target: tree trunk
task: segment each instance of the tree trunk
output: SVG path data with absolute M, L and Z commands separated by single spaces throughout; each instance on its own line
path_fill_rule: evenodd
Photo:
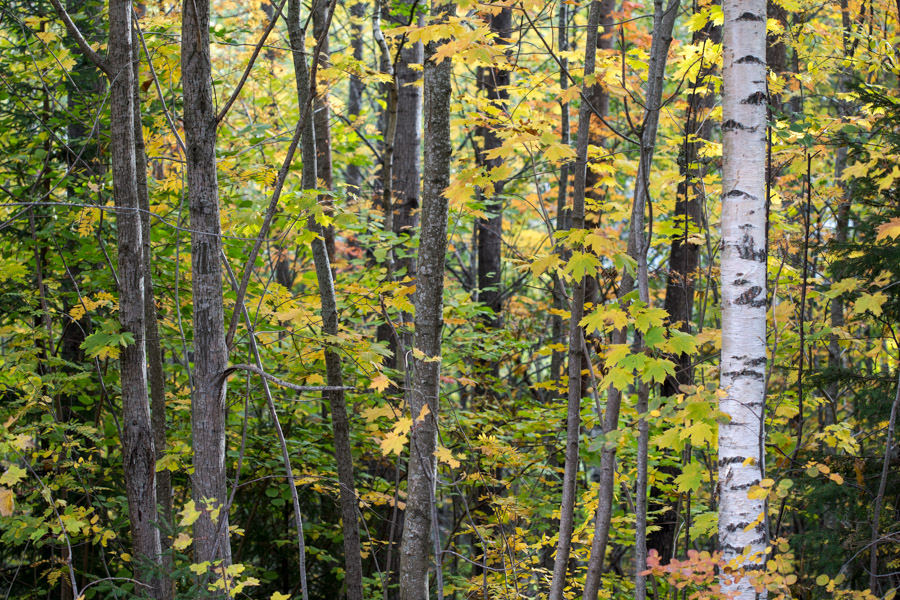
M 418 257 L 414 348 L 425 354 L 423 358 L 413 358 L 413 384 L 408 397 L 412 416 L 415 420 L 427 405 L 430 412 L 423 420 L 415 423 L 410 435 L 410 450 L 405 521 L 400 550 L 400 600 L 423 600 L 429 597 L 428 589 L 429 539 L 432 530 L 437 468 L 434 452 L 436 448 L 439 410 L 441 335 L 443 322 L 443 303 L 444 273 L 449 205 L 444 193 L 449 184 L 451 155 L 450 118 L 451 79 L 452 63 L 450 58 L 437 63 L 432 57 L 438 48 L 439 40 L 428 44 L 424 66 L 425 134 L 424 163 L 424 184 L 422 198 L 422 223 Z M 455 13 L 455 4 L 432 1 L 432 11 L 435 18 L 444 19 Z M 442 593 L 440 573 L 438 573 L 439 598 Z M 440 555 L 434 558 L 440 564 Z
M 623 273 L 618 295 L 620 300 L 633 291 L 636 282 L 641 300 L 649 305 L 649 291 L 647 253 L 649 241 L 644 235 L 645 212 L 649 203 L 649 175 L 653 159 L 660 113 L 667 56 L 680 0 L 670 0 L 666 6 L 662 0 L 654 0 L 654 21 L 645 97 L 645 110 L 640 131 L 640 155 L 633 199 L 628 247 L 628 253 L 637 263 L 637 281 L 627 271 Z M 616 447 L 612 445 L 602 447 L 597 511 L 595 517 L 595 528 L 584 591 L 584 599 L 597 599 L 604 564 L 612 510 Z M 646 506 L 644 498 L 637 501 L 636 573 L 643 572 L 646 560 L 646 537 L 644 533 L 646 525 Z M 617 429 L 622 392 L 611 386 L 608 391 L 607 404 L 603 425 L 604 435 L 608 435 Z M 627 340 L 627 330 L 620 329 L 613 332 L 612 344 L 624 344 Z M 639 444 L 645 448 L 649 425 L 643 421 L 639 426 Z M 639 407 L 644 406 L 649 390 L 644 384 L 638 384 Z M 645 582 L 642 576 L 636 574 L 637 594 L 645 594 Z M 646 473 L 643 473 L 644 486 L 639 486 L 637 494 L 646 494 Z M 638 472 L 646 470 L 645 458 L 639 457 Z M 643 339 L 637 339 L 637 349 L 643 348 Z
M 484 198 L 487 217 L 478 219 L 476 223 L 478 244 L 477 268 L 478 276 L 478 299 L 488 307 L 493 313 L 486 323 L 489 328 L 499 328 L 502 323 L 502 221 L 502 195 L 505 181 L 494 181 L 492 194 Z M 507 88 L 510 83 L 510 71 L 491 66 L 479 68 L 479 87 L 497 110 L 504 114 L 509 94 Z M 498 134 L 496 123 L 479 126 L 476 134 L 484 140 L 478 160 L 486 172 L 501 167 L 505 161 L 502 157 L 486 158 L 487 153 L 500 147 L 503 141 Z M 496 44 L 508 45 L 511 37 L 512 21 L 511 9 L 507 7 L 489 16 L 491 32 L 497 34 Z
M 329 400 L 340 491 L 341 511 L 345 560 L 345 576 L 348 600 L 362 600 L 362 564 L 356 492 L 349 432 L 349 425 L 344 392 L 339 389 L 325 392 Z M 298 105 L 300 118 L 305 119 L 301 139 L 301 154 L 303 165 L 301 188 L 305 190 L 317 189 L 318 160 L 317 151 L 321 149 L 320 138 L 316 134 L 315 119 L 308 113 L 316 104 L 315 72 L 308 69 L 304 47 L 304 35 L 301 26 L 301 0 L 289 0 L 288 28 L 296 80 Z M 322 316 L 322 330 L 325 335 L 338 336 L 338 316 L 332 269 L 323 229 L 316 221 L 314 216 L 309 216 L 308 227 L 318 235 L 311 244 L 319 290 Z M 327 385 L 331 387 L 343 388 L 341 359 L 337 352 L 326 348 L 325 355 Z M 317 55 L 321 57 L 327 37 L 335 2 L 326 5 L 320 21 Z
M 182 76 L 184 95 L 184 123 L 187 171 L 187 191 L 190 207 L 194 353 L 194 387 L 191 410 L 194 459 L 193 498 L 199 508 L 224 506 L 226 499 L 225 449 L 226 387 L 223 377 L 227 365 L 221 263 L 222 250 L 216 167 L 216 116 L 212 85 L 209 37 L 210 0 L 185 0 L 182 9 Z M 227 512 L 213 519 L 211 512 L 205 512 L 193 525 L 195 563 L 221 561 L 223 567 L 231 563 L 231 551 Z
M 558 541 L 549 600 L 561 600 L 566 583 L 568 566 L 574 523 L 574 512 L 579 453 L 581 390 L 581 373 L 584 339 L 580 323 L 584 313 L 584 279 L 573 281 L 568 351 L 568 383 L 565 462 L 560 512 Z M 591 109 L 586 99 L 592 97 L 592 91 L 596 84 L 584 88 L 580 107 L 574 173 L 573 206 L 571 216 L 571 227 L 576 230 L 584 228 L 584 207 Z M 601 2 L 591 1 L 588 23 L 584 68 L 584 77 L 593 75 L 595 67 L 598 29 L 601 13 Z
M 121 349 L 120 364 L 123 413 L 122 427 L 123 462 L 134 555 L 159 565 L 161 551 L 160 535 L 156 525 L 157 519 L 155 465 L 156 460 L 149 409 L 145 351 L 144 284 L 141 220 L 139 214 L 140 205 L 135 167 L 135 145 L 133 89 L 134 83 L 131 24 L 132 8 L 130 0 L 111 0 L 109 4 L 109 46 L 111 130 L 110 135 L 114 195 L 117 212 L 119 298 L 119 314 L 122 333 L 130 333 L 135 341 Z M 150 594 L 158 600 L 171 597 L 171 592 L 163 580 L 137 569 L 136 578 L 149 585 Z
M 703 140 L 711 139 L 712 127 L 706 113 L 714 106 L 714 99 L 707 76 L 714 66 L 704 64 L 695 85 L 690 90 L 684 142 L 679 160 L 682 179 L 676 192 L 675 221 L 683 220 L 684 232 L 672 240 L 664 305 L 670 325 L 690 334 L 692 327 L 696 273 L 699 264 L 700 245 L 689 241 L 690 227 L 702 228 L 702 203 L 705 198 L 702 180 L 706 172 L 699 152 Z M 649 508 L 650 512 L 665 511 L 654 518 L 653 523 L 658 529 L 647 536 L 647 548 L 657 550 L 662 564 L 666 564 L 674 554 L 679 502 L 676 498 L 667 498 L 665 492 L 654 486 L 651 490 Z M 661 387 L 661 397 L 672 397 L 679 393 L 680 386 L 693 384 L 693 357 L 686 353 L 669 357 L 675 364 L 675 375 L 666 378 Z M 721 29 L 710 22 L 693 36 L 692 43 L 702 45 L 721 42 Z M 675 466 L 663 465 L 658 469 L 674 479 L 682 472 Z
M 719 539 L 725 560 L 733 563 L 733 567 L 760 568 L 743 554 L 745 547 L 751 554 L 763 552 L 766 541 L 764 522 L 757 517 L 765 511 L 765 500 L 748 498 L 748 489 L 761 481 L 763 423 L 765 400 L 766 332 L 766 208 L 765 204 L 766 142 L 766 0 L 725 0 L 723 34 L 723 183 L 721 280 L 722 284 L 722 337 L 720 387 L 728 393 L 720 402 L 720 410 L 731 418 L 719 425 Z M 723 576 L 723 590 L 741 600 L 755 600 L 756 593 L 748 577 L 732 584 Z
M 363 45 L 362 24 L 365 17 L 366 5 L 362 0 L 356 0 L 349 8 L 351 23 L 351 47 L 354 60 L 360 63 L 363 59 Z M 362 94 L 365 86 L 359 76 L 354 73 L 350 77 L 348 88 L 347 112 L 350 122 L 354 124 L 362 109 Z M 362 183 L 362 171 L 359 166 L 351 164 L 346 167 L 345 180 L 348 187 L 348 194 L 355 195 L 360 195 L 360 187 Z
M 132 35 L 134 58 L 133 106 L 134 114 L 135 165 L 138 198 L 141 209 L 140 220 L 142 235 L 142 262 L 144 285 L 145 342 L 149 377 L 151 409 L 151 423 L 155 449 L 155 460 L 161 459 L 166 454 L 166 425 L 165 378 L 152 274 L 152 259 L 150 206 L 147 176 L 147 163 L 140 108 L 140 89 L 138 80 L 140 53 L 138 37 L 136 31 Z M 172 495 L 171 472 L 165 469 L 156 473 L 157 504 L 163 510 L 160 516 L 168 528 L 172 525 Z M 161 559 L 165 572 L 172 572 L 172 556 L 167 554 Z M 171 545 L 170 537 L 164 534 L 162 528 L 160 534 L 162 550 L 166 551 Z M 173 588 L 170 581 L 165 583 L 171 596 Z
M 316 158 L 316 175 L 322 186 L 323 190 L 332 191 L 333 179 L 331 141 L 331 116 L 327 98 L 318 94 L 314 99 L 313 109 Z M 330 62 L 330 52 L 327 32 L 325 31 L 329 2 L 322 0 L 312 2 L 313 12 L 313 31 L 315 39 L 322 40 L 318 54 L 319 68 L 327 67 Z M 334 260 L 335 252 L 334 227 L 330 225 L 323 228 L 326 249 L 329 257 Z M 322 195 L 319 200 L 325 205 L 325 212 L 330 215 L 333 211 L 333 198 L 329 195 Z

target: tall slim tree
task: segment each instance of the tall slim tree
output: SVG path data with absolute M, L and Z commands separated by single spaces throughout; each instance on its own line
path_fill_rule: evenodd
M 477 261 L 479 300 L 492 310 L 492 314 L 487 324 L 493 328 L 499 327 L 502 321 L 502 258 L 503 212 L 502 193 L 506 181 L 500 180 L 493 184 L 493 192 L 485 202 L 486 217 L 478 219 L 476 223 L 478 244 Z M 478 83 L 495 110 L 502 115 L 509 97 L 510 71 L 499 66 L 480 67 Z M 502 157 L 487 157 L 488 153 L 501 147 L 503 141 L 498 132 L 498 123 L 480 126 L 477 133 L 483 140 L 478 158 L 481 165 L 488 171 L 501 167 L 505 161 Z M 508 6 L 490 15 L 489 19 L 491 32 L 496 35 L 495 44 L 506 46 L 510 41 L 512 26 L 512 12 Z
M 113 195 L 117 211 L 117 228 L 119 319 L 122 332 L 130 335 L 134 341 L 121 349 L 120 368 L 123 419 L 122 434 L 124 473 L 134 554 L 159 566 L 161 558 L 161 547 L 156 500 L 155 452 L 148 399 L 147 366 L 145 347 L 143 244 L 135 156 L 134 81 L 132 37 L 132 0 L 110 0 L 108 12 L 109 26 L 108 58 L 106 62 L 92 50 L 59 1 L 52 0 L 52 4 L 84 54 L 106 73 L 110 82 L 110 151 L 113 175 Z M 138 565 L 135 576 L 146 585 L 153 599 L 164 600 L 171 597 L 171 587 L 165 584 L 158 570 L 149 572 Z
M 549 595 L 550 600 L 561 600 L 566 583 L 574 523 L 574 512 L 577 474 L 579 462 L 580 415 L 582 391 L 582 381 L 581 372 L 584 343 L 583 332 L 580 324 L 584 311 L 585 286 L 583 278 L 574 281 L 571 298 L 568 355 L 568 382 L 565 462 L 560 511 L 558 540 L 552 580 Z M 580 106 L 574 174 L 573 205 L 571 215 L 571 229 L 584 229 L 584 207 L 590 125 L 592 109 L 589 102 L 595 84 L 585 87 Z M 585 78 L 593 75 L 596 62 L 597 38 L 601 12 L 601 2 L 594 0 L 590 5 L 585 53 L 584 72 Z
M 451 155 L 450 106 L 452 61 L 446 58 L 438 62 L 433 58 L 441 41 L 432 41 L 427 46 L 424 67 L 424 120 L 425 136 L 421 228 L 417 270 L 414 348 L 425 355 L 413 360 L 413 384 L 408 396 L 413 419 L 424 417 L 411 432 L 405 521 L 400 551 L 400 600 L 423 600 L 429 597 L 428 589 L 429 541 L 432 535 L 437 467 L 434 455 L 437 441 L 440 389 L 440 365 L 443 306 L 444 273 L 449 205 L 444 193 L 449 184 Z M 445 19 L 456 11 L 454 3 L 432 0 L 432 13 L 436 19 Z M 435 548 L 440 549 L 440 541 L 435 535 Z
M 226 500 L 225 450 L 226 386 L 223 378 L 228 358 L 225 335 L 222 272 L 221 266 L 222 246 L 216 163 L 216 111 L 213 97 L 209 32 L 210 0 L 185 0 L 183 4 L 181 64 L 184 99 L 184 127 L 186 148 L 187 190 L 190 207 L 194 353 L 193 394 L 191 408 L 194 461 L 193 498 L 199 508 L 223 508 Z M 224 567 L 232 561 L 227 511 L 209 509 L 193 525 L 195 562 L 221 561 Z
M 760 482 L 763 439 L 762 429 L 765 403 L 767 260 L 766 235 L 766 0 L 724 0 L 723 5 L 723 95 L 722 258 L 721 262 L 722 310 L 722 337 L 720 387 L 728 393 L 720 402 L 720 410 L 730 418 L 719 426 L 719 541 L 726 560 L 734 562 L 734 566 L 752 569 L 761 560 L 766 541 L 764 523 L 759 517 L 765 510 L 764 499 L 748 497 L 748 489 Z M 738 582 L 725 585 L 723 589 L 741 600 L 754 600 L 756 596 L 752 581 L 745 577 Z
M 341 357 L 334 349 L 329 348 L 324 351 L 328 386 L 334 389 L 325 392 L 329 401 L 334 439 L 335 455 L 339 478 L 347 595 L 348 600 L 363 600 L 361 552 L 356 492 L 349 432 L 349 423 L 344 392 Z M 301 0 L 288 0 L 288 29 L 294 67 L 299 114 L 302 121 L 301 150 L 303 165 L 301 185 L 304 191 L 317 190 L 317 174 L 321 174 L 317 167 L 318 152 L 323 150 L 320 137 L 316 136 L 316 120 L 311 116 L 315 106 L 322 101 L 316 97 L 315 68 L 311 71 L 308 65 L 304 42 L 305 32 L 301 24 Z M 330 258 L 324 229 L 316 221 L 314 216 L 309 216 L 308 227 L 318 235 L 311 243 L 322 313 L 322 329 L 326 335 L 336 337 L 339 333 L 337 304 Z M 316 52 L 317 59 L 322 56 L 336 1 L 325 4 L 318 30 Z M 330 164 L 330 143 L 326 148 Z

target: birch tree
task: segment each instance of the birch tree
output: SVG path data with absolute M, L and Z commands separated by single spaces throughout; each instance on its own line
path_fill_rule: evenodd
M 762 561 L 765 545 L 764 498 L 748 497 L 748 488 L 761 482 L 765 390 L 766 340 L 766 160 L 766 0 L 726 0 L 723 4 L 723 170 L 721 287 L 722 291 L 722 337 L 720 385 L 727 395 L 720 401 L 720 410 L 730 418 L 719 426 L 719 540 L 725 559 L 735 568 L 754 568 L 755 563 Z M 742 600 L 753 600 L 757 596 L 750 579 L 745 577 L 736 583 L 723 582 L 725 591 Z

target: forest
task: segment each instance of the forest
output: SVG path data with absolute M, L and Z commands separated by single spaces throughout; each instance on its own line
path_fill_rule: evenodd
M 900 0 L 0 0 L 0 589 L 1 600 L 239 600 L 893 600 L 900 581 Z

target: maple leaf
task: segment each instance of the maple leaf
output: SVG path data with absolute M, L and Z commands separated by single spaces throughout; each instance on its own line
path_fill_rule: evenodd
M 202 513 L 196 509 L 195 501 L 191 500 L 186 504 L 184 509 L 179 514 L 183 517 L 179 523 L 179 526 L 183 527 L 187 527 L 191 525 L 200 517 Z
M 7 517 L 11 516 L 13 513 L 15 504 L 13 491 L 4 487 L 0 487 L 0 516 Z
M 558 143 L 549 145 L 544 151 L 544 154 L 547 159 L 554 162 L 558 162 L 575 158 L 576 154 L 574 150 L 569 145 Z
M 696 337 L 690 334 L 674 329 L 669 329 L 669 340 L 664 345 L 664 349 L 675 355 L 688 354 L 694 354 L 697 349 L 698 341 Z
M 629 386 L 632 383 L 634 378 L 633 373 L 629 370 L 623 369 L 619 367 L 611 368 L 598 386 L 602 389 L 611 386 L 621 391 Z
M 665 379 L 667 374 L 674 376 L 675 372 L 674 363 L 668 359 L 658 358 L 652 358 L 644 357 L 647 359 L 644 364 L 642 375 L 642 379 L 648 383 L 651 379 L 657 383 L 662 383 Z
M 426 404 L 424 404 L 421 409 L 418 416 L 415 420 L 417 422 L 424 422 L 425 418 L 431 413 L 429 406 Z
M 631 347 L 627 344 L 617 344 L 609 346 L 606 352 L 605 365 L 608 368 L 614 367 L 631 352 Z
M 367 422 L 373 422 L 380 417 L 394 417 L 394 411 L 388 404 L 380 407 L 373 407 L 366 409 L 362 412 L 362 416 L 366 419 Z
M 678 485 L 677 489 L 679 493 L 697 492 L 703 483 L 704 469 L 699 463 L 692 462 L 684 467 L 681 474 L 675 478 L 674 483 Z
M 863 293 L 856 301 L 853 306 L 853 310 L 854 314 L 861 314 L 867 311 L 871 311 L 873 315 L 878 316 L 882 314 L 882 305 L 886 302 L 887 298 L 883 292 L 877 292 L 874 294 Z
M 539 277 L 543 273 L 549 269 L 555 268 L 562 262 L 557 254 L 550 254 L 549 255 L 536 259 L 530 267 L 530 269 L 535 277 Z
M 879 241 L 889 238 L 887 237 L 895 238 L 900 237 L 900 217 L 892 219 L 888 222 L 878 227 L 878 234 L 875 241 Z
M 271 595 L 270 600 L 288 600 L 290 597 L 290 595 L 281 593 L 279 592 L 275 592 Z
M 388 434 L 380 443 L 381 449 L 384 456 L 387 456 L 393 453 L 399 456 L 403 451 L 408 440 L 406 433 L 401 433 L 395 430 Z
M 393 381 L 391 381 L 386 375 L 382 374 L 372 380 L 368 388 L 381 392 L 391 386 L 397 386 Z
M 26 475 L 26 470 L 14 464 L 13 463 L 1 477 L 0 475 L 0 484 L 10 486 L 19 482 Z
M 702 421 L 698 421 L 687 427 L 680 433 L 680 438 L 683 440 L 690 437 L 692 445 L 697 446 L 701 446 L 707 441 L 714 442 L 715 436 L 710 425 Z
M 569 272 L 576 281 L 580 281 L 586 276 L 596 276 L 601 265 L 598 257 L 590 253 L 579 252 L 575 251 L 572 255 L 565 268 L 566 272 Z
M 445 447 L 441 446 L 434 452 L 434 456 L 438 458 L 439 461 L 448 464 L 452 468 L 457 468 L 460 466 L 460 462 L 453 455 L 452 451 Z

